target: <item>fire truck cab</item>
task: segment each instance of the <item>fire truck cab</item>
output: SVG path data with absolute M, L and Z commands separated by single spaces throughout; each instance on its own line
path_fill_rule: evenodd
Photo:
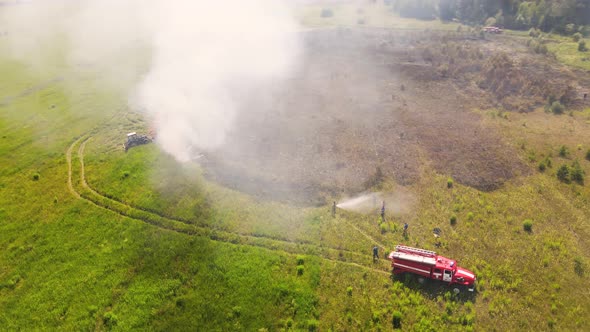
M 456 286 L 452 289 L 456 293 L 461 292 L 459 286 L 467 287 L 468 291 L 473 291 L 476 277 L 473 272 L 457 266 L 456 261 L 439 255 L 433 251 L 409 247 L 401 245 L 397 245 L 394 251 L 390 253 L 389 257 L 392 262 L 393 274 L 411 273 L 416 274 L 424 278 L 438 280 Z

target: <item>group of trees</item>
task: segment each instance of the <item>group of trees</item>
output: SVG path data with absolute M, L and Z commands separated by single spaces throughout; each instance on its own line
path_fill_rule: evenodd
M 465 23 L 476 24 L 497 25 L 512 29 L 524 29 L 537 28 L 546 32 L 553 31 L 565 34 L 572 34 L 579 32 L 590 35 L 590 5 L 590 0 L 538 0 L 534 1 L 512 0 L 386 0 L 396 12 L 405 17 L 424 19 L 440 18 L 445 21 L 457 19 Z

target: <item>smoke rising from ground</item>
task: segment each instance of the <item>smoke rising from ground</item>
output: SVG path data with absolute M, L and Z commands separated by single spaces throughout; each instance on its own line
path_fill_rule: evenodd
M 91 65 L 99 69 L 110 83 L 119 84 L 128 93 L 131 105 L 146 111 L 156 129 L 160 146 L 180 161 L 188 161 L 194 151 L 212 150 L 222 145 L 240 109 L 239 95 L 256 92 L 256 86 L 287 77 L 295 65 L 299 52 L 297 25 L 290 16 L 289 8 L 279 0 L 248 0 L 232 2 L 181 0 L 176 1 L 154 0 L 87 0 L 77 1 L 55 0 L 30 2 L 4 8 L 0 13 L 1 30 L 7 30 L 11 53 L 16 57 L 42 68 L 46 54 L 64 53 L 69 66 Z M 138 73 L 142 75 L 131 88 L 120 82 Z M 147 69 L 141 65 L 147 58 Z

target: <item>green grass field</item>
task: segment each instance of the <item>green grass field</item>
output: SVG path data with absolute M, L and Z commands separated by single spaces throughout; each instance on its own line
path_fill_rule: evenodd
M 261 200 L 207 181 L 198 165 L 180 166 L 152 144 L 123 151 L 121 146 L 127 131 L 149 129 L 141 116 L 126 109 L 126 98 L 103 86 L 92 75 L 62 74 L 60 65 L 47 65 L 41 74 L 0 54 L 0 188 L 0 330 L 74 330 L 331 331 L 392 330 L 393 314 L 401 315 L 402 331 L 432 331 L 444 328 L 452 331 L 589 330 L 590 216 L 588 185 L 559 183 L 555 175 L 559 166 L 577 160 L 590 175 L 590 161 L 583 159 L 590 146 L 590 110 L 557 116 L 539 111 L 527 114 L 511 114 L 507 119 L 484 111 L 486 124 L 499 130 L 508 143 L 517 147 L 521 154 L 514 156 L 530 163 L 533 175 L 520 177 L 489 193 L 456 184 L 447 189 L 448 174 L 438 174 L 424 164 L 420 181 L 403 189 L 417 198 L 411 214 L 388 216 L 388 223 L 380 228 L 378 214 L 366 215 L 342 211 L 332 219 L 329 206 L 305 208 Z M 479 283 L 476 294 L 455 296 L 444 286 L 418 283 L 412 278 L 391 279 L 388 260 L 371 261 L 371 247 L 378 243 L 386 253 L 399 243 L 436 250 L 477 274 Z M 456 29 L 456 25 L 395 19 L 370 7 L 359 13 L 356 7 L 334 7 L 334 18 L 320 19 L 318 7 L 307 8 L 304 22 L 310 26 L 339 25 L 363 15 L 367 22 L 378 26 L 407 29 Z M 537 164 L 549 156 L 553 165 L 544 172 L 537 171 Z M 441 227 L 440 248 L 436 249 L 432 228 Z M 396 192 L 400 186 L 388 181 L 383 186 L 388 192 Z M 410 223 L 409 237 L 405 239 L 400 229 L 404 222 Z M 560 158 L 558 150 L 564 144 L 570 154 Z M 525 220 L 532 220 L 532 232 L 523 230 Z M 67 185 L 70 164 L 72 189 Z M 455 215 L 456 225 L 448 222 Z

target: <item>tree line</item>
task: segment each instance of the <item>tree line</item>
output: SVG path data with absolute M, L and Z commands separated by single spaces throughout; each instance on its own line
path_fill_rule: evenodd
M 466 24 L 483 25 L 494 25 L 512 29 L 526 29 L 535 28 L 547 32 L 554 32 L 564 34 L 571 34 L 580 32 L 585 35 L 590 35 L 590 0 L 539 0 L 533 1 L 511 0 L 385 0 L 385 3 L 391 5 L 393 10 L 398 12 L 401 16 L 422 19 L 440 19 L 444 21 L 458 20 Z

